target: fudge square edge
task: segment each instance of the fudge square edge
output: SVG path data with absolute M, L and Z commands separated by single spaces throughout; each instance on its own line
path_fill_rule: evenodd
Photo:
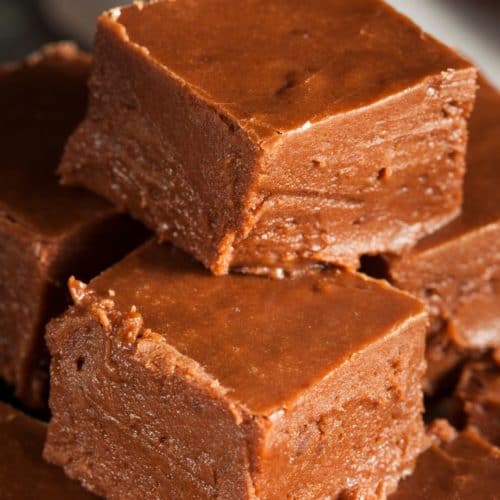
M 469 122 L 469 138 L 467 158 L 467 169 L 464 185 L 464 201 L 461 215 L 435 233 L 423 239 L 410 251 L 400 257 L 386 258 L 376 270 L 395 286 L 405 290 L 426 303 L 430 318 L 427 360 L 429 370 L 427 384 L 430 393 L 438 388 L 441 379 L 445 381 L 465 358 L 487 350 L 500 348 L 500 197 L 497 192 L 500 181 L 500 91 L 481 75 L 474 111 Z
M 319 1 L 249 0 L 234 2 L 229 0 L 158 2 L 112 9 L 100 17 L 95 46 L 90 105 L 86 119 L 69 142 L 60 169 L 65 183 L 84 185 L 125 208 L 159 234 L 160 240 L 171 242 L 195 256 L 216 274 L 225 274 L 231 267 L 254 273 L 281 274 L 315 262 L 329 262 L 356 269 L 360 255 L 384 252 L 400 253 L 459 214 L 467 137 L 466 123 L 474 102 L 476 69 L 380 0 Z
M 384 283 L 352 273 L 333 270 L 289 280 L 274 280 L 255 276 L 233 275 L 216 278 L 180 249 L 148 243 L 86 286 L 75 280 L 70 283 L 75 306 L 48 326 L 47 342 L 52 355 L 50 404 L 52 415 L 44 457 L 65 468 L 67 474 L 98 494 L 114 498 L 214 498 L 285 498 L 288 493 L 296 498 L 313 498 L 328 493 L 334 496 L 347 491 L 362 494 L 394 490 L 399 479 L 410 472 L 424 442 L 422 379 L 424 371 L 424 343 L 427 315 L 421 303 Z
M 467 349 L 489 349 L 500 348 L 500 198 L 498 190 L 500 183 L 500 91 L 481 76 L 475 108 L 470 121 L 469 142 L 464 190 L 464 202 L 461 215 L 445 227 L 419 242 L 413 250 L 398 258 L 388 259 L 389 280 L 396 286 L 404 289 L 427 303 L 432 323 L 437 326 L 447 322 L 455 345 Z

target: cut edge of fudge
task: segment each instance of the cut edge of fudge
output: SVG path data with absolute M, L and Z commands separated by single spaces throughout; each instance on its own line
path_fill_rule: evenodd
M 432 319 L 449 321 L 452 337 L 459 347 L 481 349 L 498 347 L 500 343 L 499 331 L 500 323 L 500 200 L 495 186 L 500 178 L 500 147 L 497 142 L 500 131 L 500 91 L 481 76 L 479 80 L 480 85 L 475 108 L 470 121 L 470 137 L 467 160 L 468 165 L 464 186 L 464 205 L 462 215 L 436 233 L 421 240 L 413 250 L 403 256 L 388 260 L 387 271 L 391 281 L 415 294 L 428 303 Z M 478 320 L 479 315 L 485 318 L 482 323 Z
M 408 290 L 427 304 L 431 321 L 429 332 L 428 351 L 429 372 L 426 386 L 430 395 L 439 389 L 440 381 L 454 380 L 463 362 L 500 345 L 500 205 L 496 190 L 496 180 L 499 179 L 500 151 L 498 144 L 498 134 L 500 130 L 500 92 L 481 75 L 475 108 L 470 121 L 470 137 L 468 151 L 468 165 L 464 187 L 464 205 L 462 214 L 442 229 L 420 241 L 415 248 L 399 257 L 392 256 L 364 257 L 362 268 L 368 275 L 386 279 L 396 286 Z
M 93 97 L 87 118 L 70 141 L 60 168 L 65 183 L 85 185 L 128 210 L 158 233 L 160 239 L 170 241 L 193 254 L 216 274 L 224 274 L 233 266 L 247 272 L 278 275 L 312 263 L 327 261 L 356 268 L 360 254 L 390 252 L 398 253 L 451 220 L 459 212 L 466 138 L 465 122 L 472 108 L 476 70 L 449 49 L 426 37 L 421 43 L 429 45 L 446 60 L 454 60 L 458 69 L 454 73 L 447 65 L 431 70 L 375 102 L 364 103 L 363 109 L 334 114 L 316 123 L 308 122 L 294 132 L 273 137 L 264 148 L 255 142 L 241 123 L 209 98 L 154 59 L 153 51 L 129 38 L 128 31 L 119 21 L 125 9 L 101 15 L 96 44 L 96 55 L 91 86 Z M 353 132 L 360 164 L 354 168 L 346 146 L 333 151 L 331 144 L 319 149 L 317 143 L 343 127 Z M 415 117 L 402 116 L 370 132 L 361 124 L 382 118 L 396 105 L 420 110 Z M 356 185 L 339 187 L 332 173 L 324 180 L 328 165 L 338 166 L 349 162 Z M 388 206 L 380 207 L 379 195 L 384 201 L 392 196 L 391 205 L 400 204 L 400 221 L 384 215 Z M 385 141 L 398 142 L 398 152 L 413 148 L 406 157 L 387 159 Z M 420 136 L 403 148 L 400 127 L 406 127 Z M 167 117 L 177 124 L 177 130 L 157 135 Z M 142 13 L 162 4 L 157 2 L 150 5 L 128 7 Z M 376 155 L 376 170 L 363 166 L 371 155 Z M 131 77 L 127 83 L 119 75 L 125 71 L 130 75 L 140 71 L 140 78 Z M 160 106 L 153 96 L 163 92 L 169 96 Z M 182 134 L 199 147 L 192 148 L 183 143 Z M 366 151 L 360 152 L 358 144 L 372 144 Z M 323 219 L 314 209 L 322 204 Z M 408 191 L 416 193 L 412 204 Z M 431 120 L 436 123 L 426 131 Z M 432 176 L 428 171 L 432 159 Z

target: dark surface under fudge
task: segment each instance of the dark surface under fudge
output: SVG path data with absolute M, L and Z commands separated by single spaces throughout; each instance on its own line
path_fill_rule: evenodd
M 96 497 L 82 489 L 77 483 L 73 482 L 66 477 L 61 469 L 46 463 L 42 457 L 42 452 L 47 428 L 45 424 L 26 416 L 9 406 L 0 403 L 0 499 L 5 500 L 87 500 L 97 499 Z
M 254 498 L 316 498 L 327 493 L 335 497 L 346 490 L 362 495 L 393 489 L 401 475 L 409 472 L 423 443 L 421 379 L 423 375 L 424 336 L 427 319 L 420 303 L 386 285 L 356 274 L 331 270 L 291 280 L 278 280 L 238 275 L 216 278 L 180 250 L 149 243 L 92 281 L 88 287 L 74 280 L 70 285 L 76 306 L 48 326 L 48 343 L 52 355 L 50 404 L 53 416 L 44 455 L 49 461 L 63 466 L 70 477 L 79 479 L 96 493 L 112 498 Z
M 232 267 L 248 272 L 281 275 L 316 262 L 332 262 L 356 269 L 360 254 L 388 251 L 398 253 L 459 214 L 466 142 L 466 121 L 474 100 L 476 71 L 466 62 L 379 0 L 290 0 L 218 0 L 207 2 L 180 0 L 175 2 L 163 1 L 114 9 L 100 18 L 95 47 L 90 106 L 87 117 L 70 142 L 60 168 L 66 183 L 89 186 L 155 229 L 161 240 L 169 240 L 192 254 L 218 275 Z
M 456 390 L 456 394 L 463 406 L 463 411 L 465 412 L 467 423 L 475 428 L 486 439 L 496 446 L 500 446 L 500 365 L 491 360 L 468 363 L 463 370 L 460 381 Z
M 427 357 L 430 365 L 429 387 L 437 386 L 441 377 L 458 365 L 471 350 L 481 350 L 498 347 L 500 343 L 500 198 L 499 194 L 500 178 L 500 93 L 482 78 L 476 104 L 470 123 L 470 135 L 464 191 L 464 204 L 461 216 L 439 231 L 421 241 L 413 251 L 401 257 L 387 261 L 387 275 L 393 284 L 414 294 L 427 303 L 431 317 L 431 324 Z
M 414 473 L 408 478 L 401 482 L 397 492 L 390 496 L 390 500 L 443 500 L 447 499 L 460 500 L 498 500 L 500 493 L 500 449 L 487 442 L 472 430 L 468 429 L 457 435 L 453 435 L 453 430 L 450 430 L 449 441 L 439 442 L 439 438 L 435 437 L 436 441 L 419 459 Z
M 68 302 L 66 281 L 75 271 L 89 279 L 144 239 L 145 231 L 95 195 L 75 188 L 61 188 L 54 173 L 65 141 L 83 115 L 86 103 L 86 85 L 90 64 L 90 58 L 69 44 L 59 44 L 46 47 L 21 63 L 0 68 L 0 143 L 1 149 L 0 174 L 0 376 L 14 388 L 17 397 L 28 407 L 37 408 L 46 405 L 48 359 L 43 340 L 45 322 L 55 314 L 63 311 Z

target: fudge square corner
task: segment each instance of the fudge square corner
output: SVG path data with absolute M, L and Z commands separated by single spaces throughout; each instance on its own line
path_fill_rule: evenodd
M 225 274 L 231 267 L 254 273 L 283 273 L 318 261 L 356 268 L 361 254 L 400 253 L 456 216 L 460 210 L 468 118 L 474 102 L 476 69 L 380 0 L 265 0 L 161 1 L 140 3 L 105 13 L 99 20 L 88 115 L 68 145 L 60 170 L 66 183 L 85 185 L 126 209 L 157 232 L 161 240 L 170 241 L 195 256 L 216 274 Z
M 394 490 L 399 479 L 409 473 L 425 443 L 422 415 L 422 379 L 424 371 L 424 343 L 427 315 L 421 303 L 386 284 L 346 271 L 331 270 L 290 280 L 273 280 L 255 276 L 233 275 L 215 278 L 193 259 L 177 249 L 149 243 L 86 285 L 77 281 L 70 283 L 75 306 L 50 324 L 47 337 L 52 356 L 50 404 L 52 415 L 44 456 L 95 493 L 111 498 L 316 498 L 343 494 L 368 495 Z

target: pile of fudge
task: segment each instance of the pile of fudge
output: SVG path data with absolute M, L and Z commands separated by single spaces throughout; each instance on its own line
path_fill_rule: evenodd
M 92 59 L 67 42 L 46 46 L 23 61 L 0 68 L 0 374 L 3 384 L 0 408 L 0 498 L 5 499 L 199 499 L 500 499 L 500 94 L 469 62 L 379 0 L 159 0 L 115 9 L 100 15 Z

